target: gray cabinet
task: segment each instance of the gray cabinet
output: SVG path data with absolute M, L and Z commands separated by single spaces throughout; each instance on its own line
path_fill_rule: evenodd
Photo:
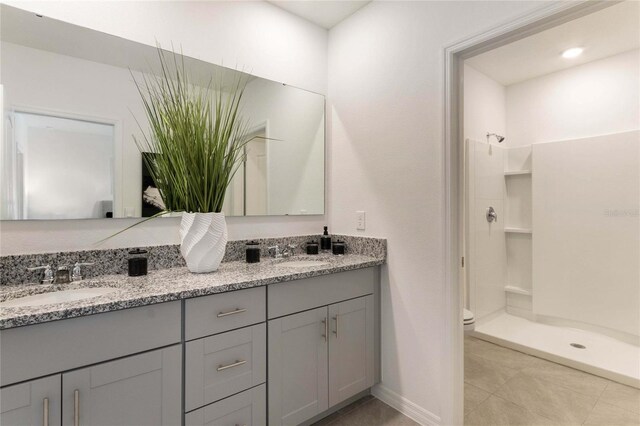
M 0 330 L 0 385 L 4 386 L 37 378 L 150 350 L 179 343 L 181 339 L 181 302 L 174 301 L 152 305 L 27 326 Z
M 267 424 L 266 419 L 266 386 L 263 384 L 188 413 L 185 416 L 185 422 L 186 426 L 263 426 Z
M 61 404 L 60 397 L 61 375 L 55 375 L 3 388 L 0 392 L 0 425 L 7 426 L 38 426 L 42 425 L 55 426 L 60 426 L 60 414 Z
M 333 406 L 362 391 L 374 385 L 374 301 L 373 296 L 369 295 L 328 306 L 331 329 L 329 344 L 329 406 Z
M 79 425 L 86 426 L 127 426 L 134 425 L 173 426 L 181 424 L 181 363 L 182 353 L 180 344 L 170 347 L 132 356 L 62 374 L 62 421 L 65 426 Z
M 269 399 L 269 426 L 298 424 L 328 409 L 328 364 L 327 360 L 328 328 L 327 308 L 324 307 L 268 321 L 269 335 L 268 343 L 269 357 Z
M 374 326 L 374 298 L 372 294 L 308 311 L 275 319 L 269 321 L 269 379 L 269 425 L 297 425 L 323 412 L 329 408 L 374 385 Z

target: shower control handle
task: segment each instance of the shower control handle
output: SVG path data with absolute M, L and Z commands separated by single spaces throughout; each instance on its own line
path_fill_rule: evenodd
M 486 215 L 487 222 L 491 223 L 495 221 L 496 223 L 498 219 L 497 211 L 496 213 L 495 209 L 491 206 L 487 208 Z

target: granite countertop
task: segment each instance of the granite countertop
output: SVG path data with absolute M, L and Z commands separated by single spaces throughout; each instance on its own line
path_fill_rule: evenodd
M 384 264 L 385 258 L 353 254 L 334 256 L 329 253 L 315 256 L 298 256 L 282 259 L 264 259 L 260 263 L 248 264 L 243 261 L 223 262 L 217 272 L 205 274 L 192 274 L 184 267 L 154 270 L 144 277 L 130 277 L 126 275 L 106 275 L 85 280 L 77 283 L 40 285 L 28 284 L 0 287 L 0 302 L 25 296 L 56 291 L 93 287 L 107 287 L 116 288 L 114 292 L 88 299 L 36 306 L 12 307 L 0 307 L 0 329 L 5 329 L 113 311 L 158 303 L 243 289 L 357 269 Z M 282 266 L 282 263 L 295 260 L 313 260 L 327 263 L 303 268 Z

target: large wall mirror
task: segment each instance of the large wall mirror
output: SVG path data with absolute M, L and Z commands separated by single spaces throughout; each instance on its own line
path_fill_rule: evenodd
M 146 126 L 146 116 L 133 79 L 153 70 L 158 57 L 156 48 L 48 18 L 5 5 L 0 5 L 1 28 L 0 73 L 0 106 L 2 110 L 0 164 L 0 220 L 148 217 L 158 212 L 158 194 L 133 138 L 142 136 L 140 126 Z M 251 124 L 251 131 L 258 137 L 246 146 L 246 159 L 228 189 L 223 211 L 229 216 L 260 215 L 315 215 L 324 213 L 325 117 L 325 101 L 322 95 L 245 74 L 247 84 L 243 100 L 243 114 Z M 208 82 L 211 76 L 238 72 L 185 56 L 184 60 L 194 82 Z

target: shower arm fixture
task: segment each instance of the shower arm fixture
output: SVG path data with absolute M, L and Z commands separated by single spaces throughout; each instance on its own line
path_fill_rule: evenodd
M 493 136 L 497 139 L 498 143 L 502 143 L 504 141 L 505 137 L 501 135 L 494 133 L 487 133 L 486 138 L 487 136 L 487 143 L 489 143 L 489 140 L 491 136 Z

